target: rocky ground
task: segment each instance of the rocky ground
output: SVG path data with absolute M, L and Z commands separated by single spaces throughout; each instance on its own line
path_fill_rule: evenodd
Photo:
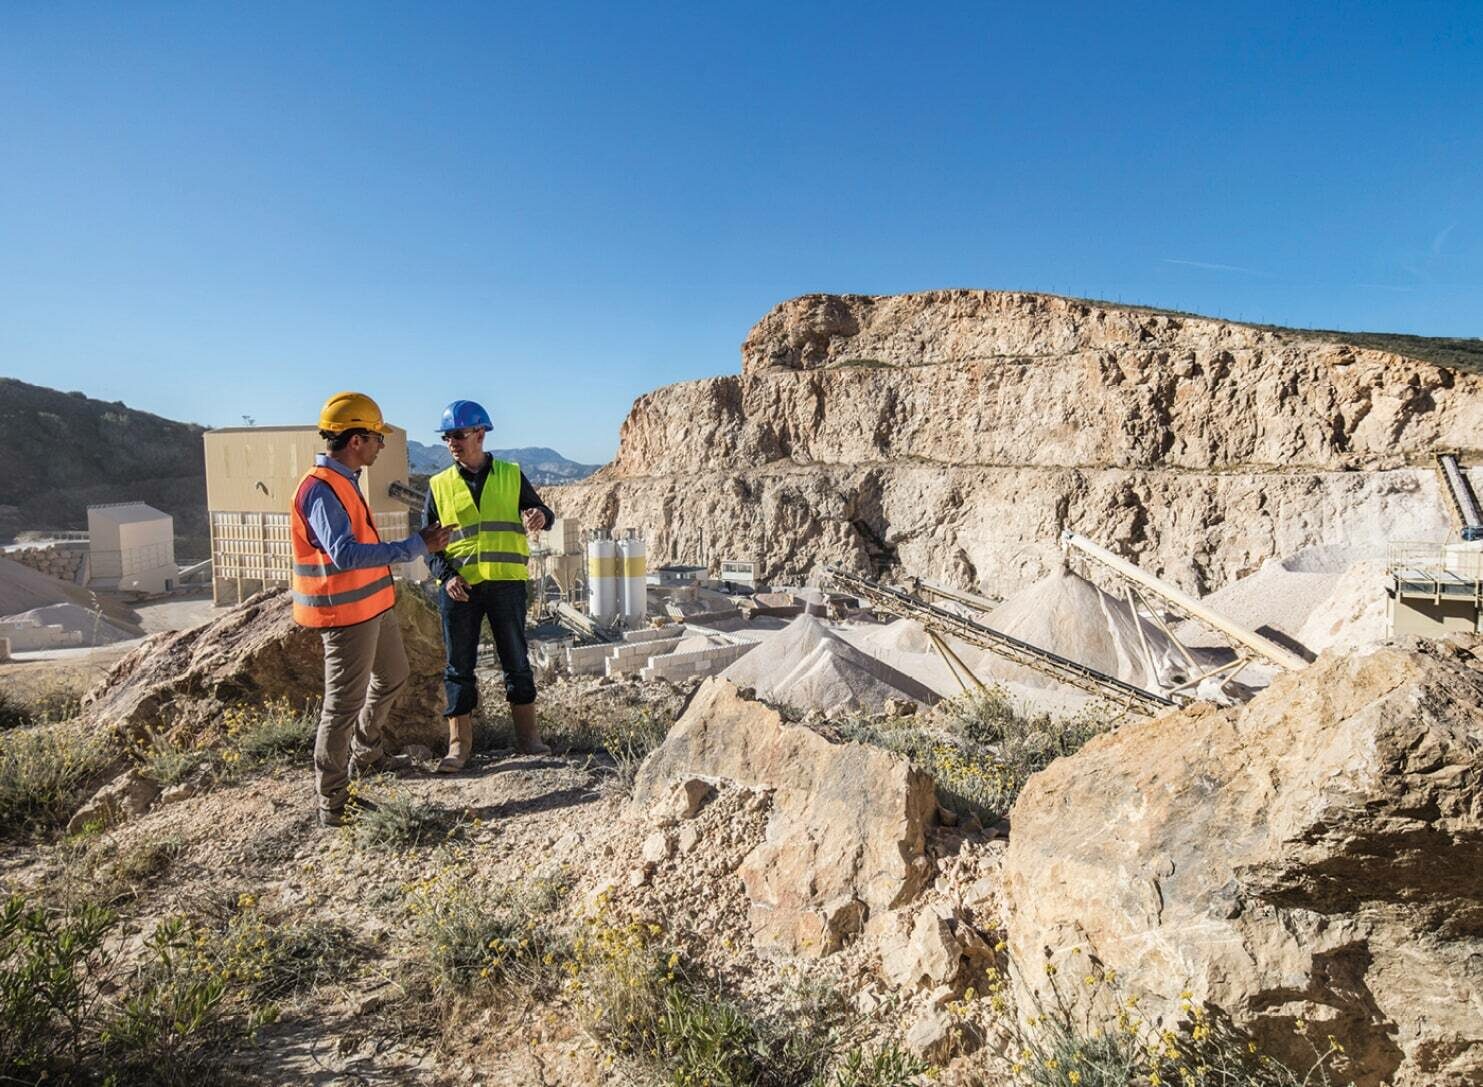
M 244 696 L 235 669 L 260 666 L 281 685 L 305 665 L 274 601 L 265 598 L 188 637 L 164 634 L 118 664 L 75 721 L 33 721 L 0 734 L 0 885 L 61 923 L 97 905 L 113 912 L 87 962 L 33 978 L 83 977 L 86 1068 L 113 1068 L 124 1083 L 741 1084 L 787 1087 L 1009 1086 L 1151 1083 L 1463 1087 L 1483 1074 L 1479 867 L 1483 643 L 1468 638 L 1327 654 L 1238 707 L 1196 704 L 1143 723 L 1029 718 L 995 697 L 943 703 L 929 713 L 798 721 L 718 678 L 693 686 L 547 677 L 540 711 L 553 756 L 516 757 L 492 687 L 469 770 L 447 778 L 426 773 L 440 752 L 404 720 L 399 739 L 422 769 L 356 785 L 376 806 L 342 829 L 322 830 L 315 819 L 308 749 L 313 720 L 283 691 Z M 83 938 L 17 944 L 0 913 L 2 1025 L 29 1022 L 24 964 Z M 15 1059 L 14 1038 L 64 1036 L 62 1018 L 0 1034 L 0 1059 Z

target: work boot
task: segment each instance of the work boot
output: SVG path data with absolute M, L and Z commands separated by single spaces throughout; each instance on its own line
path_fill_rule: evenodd
M 511 712 L 516 738 L 516 752 L 523 754 L 539 755 L 551 753 L 551 749 L 543 743 L 537 729 L 534 703 L 529 705 L 511 706 Z
M 349 796 L 341 808 L 321 808 L 319 812 L 319 822 L 321 827 L 334 828 L 346 825 L 356 812 L 370 811 L 377 809 L 375 803 L 364 797 L 356 795 Z
M 383 754 L 373 761 L 362 763 L 352 759 L 349 771 L 350 778 L 363 778 L 382 773 L 396 773 L 414 768 L 413 760 L 405 754 Z
M 435 772 L 442 773 L 460 772 L 465 766 L 472 752 L 473 732 L 472 714 L 464 714 L 448 717 L 449 735 L 449 744 L 447 756 L 437 766 Z

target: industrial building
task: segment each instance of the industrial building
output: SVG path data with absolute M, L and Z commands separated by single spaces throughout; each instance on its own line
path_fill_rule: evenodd
M 173 590 L 178 574 L 174 551 L 173 517 L 141 502 L 88 506 L 88 585 L 93 588 L 145 594 L 158 594 Z
M 1388 564 L 1387 609 L 1391 635 L 1441 638 L 1453 633 L 1479 633 L 1483 603 L 1483 540 L 1449 544 L 1400 542 L 1391 546 Z
M 290 508 L 299 483 L 325 445 L 315 426 L 301 426 L 224 428 L 205 432 L 204 443 L 213 571 L 213 601 L 219 606 L 233 605 L 263 589 L 289 585 L 291 561 Z M 402 539 L 411 532 L 412 514 L 408 506 L 391 495 L 392 484 L 408 485 L 407 432 L 392 426 L 376 464 L 361 471 L 360 487 L 382 539 Z M 426 577 L 425 563 L 420 562 L 393 568 L 398 577 Z

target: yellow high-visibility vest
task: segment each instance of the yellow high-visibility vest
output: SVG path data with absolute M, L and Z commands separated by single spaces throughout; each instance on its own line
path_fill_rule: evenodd
M 478 507 L 474 504 L 472 495 L 456 464 L 433 476 L 429 483 L 441 524 L 453 530 L 443 555 L 468 582 L 528 580 L 529 546 L 518 509 L 521 473 L 518 463 L 492 460 Z

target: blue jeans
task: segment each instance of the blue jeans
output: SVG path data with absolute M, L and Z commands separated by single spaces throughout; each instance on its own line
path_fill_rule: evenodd
M 483 621 L 487 616 L 503 672 L 507 701 L 512 705 L 528 705 L 535 701 L 536 689 L 528 658 L 525 630 L 527 603 L 527 582 L 522 581 L 488 581 L 470 585 L 468 602 L 453 601 L 441 587 L 439 601 L 446 655 L 444 679 L 447 703 L 444 716 L 459 716 L 471 713 L 478 704 L 478 692 L 475 677 L 478 647 Z

